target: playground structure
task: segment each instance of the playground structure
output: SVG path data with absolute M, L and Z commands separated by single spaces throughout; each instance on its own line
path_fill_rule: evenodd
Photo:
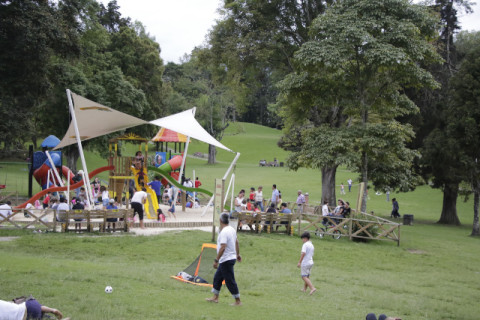
M 62 165 L 62 155 L 61 151 L 54 151 L 48 150 L 57 146 L 60 141 L 57 137 L 51 135 L 44 139 L 41 145 L 42 151 L 33 152 L 33 147 L 30 148 L 30 159 L 31 161 L 29 165 L 30 168 L 29 173 L 29 196 L 32 197 L 32 177 L 36 180 L 43 190 L 51 187 L 64 186 L 62 175 L 67 181 L 67 183 L 74 184 L 74 173 L 67 167 Z
M 145 154 L 143 160 L 133 162 L 131 157 L 123 157 L 118 154 L 118 140 L 110 142 L 110 149 L 109 166 L 98 169 L 89 174 L 83 150 L 82 141 L 94 138 L 142 124 L 152 124 L 184 135 L 186 139 L 182 156 L 176 155 L 154 170 L 170 183 L 183 190 L 194 192 L 201 192 L 211 197 L 202 215 L 202 218 L 212 203 L 214 198 L 213 193 L 203 189 L 186 188 L 180 184 L 182 175 L 184 171 L 190 137 L 233 153 L 233 151 L 223 145 L 210 135 L 195 119 L 195 108 L 148 122 L 110 108 L 75 94 L 67 89 L 67 95 L 71 119 L 70 125 L 62 140 L 55 146 L 54 151 L 76 143 L 79 151 L 82 168 L 79 172 L 83 179 L 79 182 L 71 184 L 73 175 L 66 171 L 67 186 L 58 186 L 54 187 L 46 181 L 45 186 L 50 187 L 40 192 L 21 205 L 13 209 L 19 210 L 33 204 L 37 200 L 48 192 L 67 191 L 84 186 L 86 191 L 85 211 L 94 209 L 94 204 L 92 188 L 89 182 L 93 175 L 106 170 L 110 171 L 110 188 L 115 196 L 123 195 L 126 180 L 134 180 L 137 191 L 140 187 L 142 181 L 145 185 L 148 181 L 147 168 L 147 156 L 148 148 L 146 139 L 137 140 L 144 144 L 144 150 Z M 224 181 L 234 168 L 240 154 L 236 153 L 235 157 L 223 178 L 221 184 L 215 182 L 216 190 L 215 189 L 216 198 L 224 200 L 222 206 L 216 204 L 213 216 L 213 236 L 215 232 L 215 224 L 218 224 L 218 218 L 224 207 L 225 202 Z M 155 218 L 158 201 L 154 192 L 148 187 L 149 203 L 146 207 L 147 218 Z M 51 167 L 57 167 L 49 153 L 45 152 Z M 61 177 L 57 177 L 57 182 L 61 185 Z M 178 173 L 174 173 L 172 178 L 172 171 L 179 169 Z M 234 173 L 229 183 L 232 185 Z M 175 193 L 174 203 L 176 203 L 177 193 Z
M 127 134 L 114 138 L 109 141 L 109 165 L 113 167 L 109 175 L 109 188 L 113 193 L 113 198 L 117 198 L 118 202 L 122 200 L 124 194 L 125 202 L 127 206 L 130 198 L 130 181 L 133 181 L 135 190 L 140 191 L 144 186 L 148 196 L 145 205 L 145 211 L 149 219 L 155 219 L 158 206 L 158 200 L 155 192 L 147 184 L 149 180 L 146 166 L 148 157 L 148 140 L 137 135 L 133 134 Z M 139 151 L 142 152 L 142 158 L 138 159 L 132 157 L 119 155 L 118 144 L 122 141 L 127 141 L 139 144 Z

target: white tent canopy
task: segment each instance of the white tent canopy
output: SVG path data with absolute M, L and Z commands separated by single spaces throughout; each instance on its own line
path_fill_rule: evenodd
M 71 92 L 74 104 L 74 109 L 81 141 L 83 141 L 143 124 L 148 124 L 149 122 L 140 119 L 110 108 Z M 193 114 L 192 109 L 185 111 L 152 121 L 149 123 L 178 132 L 195 139 L 210 144 L 228 151 L 233 152 L 214 138 L 198 123 Z M 77 143 L 73 123 L 71 122 L 66 134 L 61 141 L 54 149 L 58 149 L 73 144 Z
M 143 124 L 148 124 L 148 122 L 121 112 L 102 105 L 96 102 L 87 99 L 81 96 L 71 92 L 74 104 L 74 109 L 81 141 L 87 140 L 121 130 Z M 73 144 L 77 143 L 74 126 L 71 121 L 70 125 L 65 135 L 59 144 L 54 148 L 57 149 Z
M 189 109 L 179 113 L 155 120 L 149 122 L 152 124 L 169 129 L 176 132 L 181 133 L 187 136 L 215 146 L 231 152 L 234 152 L 228 148 L 218 141 L 213 137 L 199 124 L 195 118 L 193 113 L 193 109 Z

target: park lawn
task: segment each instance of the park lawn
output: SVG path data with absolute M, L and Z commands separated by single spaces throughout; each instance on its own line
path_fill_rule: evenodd
M 302 243 L 298 236 L 290 237 L 282 234 L 268 235 L 239 234 L 240 248 L 244 261 L 236 265 L 236 274 L 244 306 L 235 309 L 229 306 L 233 300 L 224 286 L 219 305 L 206 303 L 203 299 L 210 296 L 209 289 L 179 282 L 169 278 L 190 264 L 198 254 L 202 243 L 211 241 L 211 233 L 199 231 L 170 232 L 156 236 L 111 236 L 63 234 L 35 234 L 19 231 L 0 230 L 0 234 L 21 236 L 14 241 L 0 242 L 0 298 L 6 300 L 25 294 L 33 294 L 41 303 L 59 308 L 68 316 L 78 319 L 245 319 L 277 318 L 302 319 L 308 318 L 331 319 L 363 319 L 368 312 L 383 313 L 399 316 L 405 319 L 478 319 L 478 306 L 480 274 L 478 270 L 480 259 L 478 253 L 479 239 L 468 237 L 469 228 L 443 226 L 423 223 L 401 228 L 401 246 L 388 242 L 357 243 L 344 239 L 339 240 L 312 238 L 315 249 L 315 264 L 311 277 L 318 290 L 312 297 L 301 293 L 302 282 L 296 267 Z M 103 293 L 106 284 L 115 288 L 112 294 Z

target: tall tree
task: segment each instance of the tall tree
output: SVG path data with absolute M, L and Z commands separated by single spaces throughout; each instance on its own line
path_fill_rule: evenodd
M 69 21 L 67 16 L 49 1 L 31 0 L 23 1 L 0 1 L 0 74 L 0 112 L 2 119 L 2 124 L 0 134 L 4 142 L 4 148 L 8 149 L 15 143 L 21 145 L 24 140 L 36 135 L 31 131 L 35 105 L 39 105 L 49 89 L 51 84 L 47 76 L 50 62 L 54 54 L 63 57 L 70 55 L 77 55 L 79 51 L 77 40 L 76 25 Z M 63 0 L 58 3 L 63 5 Z
M 460 57 L 460 65 L 458 71 L 452 78 L 451 95 L 451 102 L 447 110 L 447 114 L 449 121 L 447 128 L 447 133 L 451 140 L 455 142 L 456 149 L 452 150 L 444 148 L 444 149 L 457 154 L 458 161 L 455 167 L 455 171 L 462 175 L 462 179 L 471 185 L 474 196 L 472 236 L 480 236 L 479 217 L 480 181 L 480 106 L 480 32 L 471 33 L 465 32 L 458 35 L 457 46 Z
M 438 87 L 430 73 L 418 64 L 422 61 L 438 61 L 439 58 L 429 40 L 434 34 L 435 21 L 424 6 L 411 4 L 403 0 L 347 0 L 336 3 L 314 21 L 311 28 L 311 41 L 304 44 L 295 56 L 304 73 L 321 72 L 332 76 L 335 80 L 330 84 L 340 86 L 341 99 L 335 90 L 322 92 L 315 89 L 317 94 L 324 96 L 323 102 L 308 108 L 333 108 L 332 101 L 339 101 L 344 115 L 349 118 L 341 128 L 350 131 L 353 137 L 352 148 L 347 152 L 356 153 L 355 169 L 360 173 L 361 179 L 367 186 L 371 179 L 376 187 L 390 186 L 407 190 L 412 187 L 411 180 L 411 164 L 415 153 L 405 146 L 413 135 L 412 127 L 400 123 L 395 118 L 417 111 L 417 106 L 405 95 L 405 88 L 426 86 Z M 367 190 L 365 190 L 361 210 L 365 212 L 367 203 Z M 319 145 L 315 150 L 319 157 L 328 157 L 321 152 L 323 146 Z
M 230 93 L 229 88 L 221 84 L 217 77 L 223 77 L 226 71 L 224 67 L 211 64 L 211 51 L 206 48 L 196 48 L 189 57 L 187 61 L 180 65 L 172 63 L 166 65 L 165 80 L 171 84 L 175 92 L 179 94 L 178 101 L 185 109 L 193 106 L 197 107 L 196 117 L 205 129 L 214 137 L 218 140 L 222 139 L 224 131 L 228 126 L 229 120 L 229 115 L 233 109 L 234 99 Z M 209 165 L 216 163 L 216 150 L 215 146 L 209 145 L 208 160 Z
M 443 192 L 443 203 L 439 223 L 460 225 L 456 205 L 459 192 L 459 186 L 462 180 L 461 170 L 458 165 L 458 152 L 445 152 L 446 145 L 452 151 L 457 148 L 456 141 L 449 136 L 446 129 L 450 120 L 447 111 L 451 102 L 450 97 L 451 92 L 450 81 L 457 67 L 457 60 L 456 46 L 454 42 L 454 36 L 460 29 L 457 17 L 457 10 L 459 9 L 471 12 L 469 1 L 455 0 L 436 0 L 432 8 L 440 17 L 438 27 L 439 36 L 435 39 L 434 43 L 443 60 L 441 64 L 426 66 L 431 72 L 441 87 L 435 90 L 427 88 L 420 90 L 414 90 L 412 96 L 420 108 L 420 113 L 406 120 L 414 125 L 417 137 L 411 146 L 420 150 L 422 157 L 419 163 L 420 172 L 433 188 L 440 188 Z
M 300 1 L 292 0 L 256 1 L 242 0 L 225 0 L 222 10 L 223 18 L 214 28 L 209 37 L 209 42 L 216 64 L 225 66 L 228 70 L 224 82 L 237 94 L 235 109 L 241 120 L 258 123 L 274 127 L 281 125 L 281 119 L 278 114 L 278 110 L 272 106 L 275 102 L 278 93 L 275 84 L 288 73 L 294 70 L 292 61 L 294 52 L 309 39 L 308 29 L 314 19 L 325 11 L 328 1 L 323 0 L 304 0 Z

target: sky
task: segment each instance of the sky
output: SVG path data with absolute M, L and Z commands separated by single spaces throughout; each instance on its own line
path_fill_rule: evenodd
M 117 4 L 121 7 L 119 10 L 124 17 L 130 17 L 133 21 L 138 20 L 145 26 L 148 33 L 153 36 L 160 45 L 161 51 L 161 56 L 165 64 L 169 62 L 179 63 L 182 57 L 186 54 L 190 54 L 195 47 L 204 44 L 208 33 L 212 28 L 220 17 L 218 10 L 223 0 L 117 0 Z M 459 17 L 463 30 L 476 31 L 480 31 L 480 0 L 477 0 L 477 4 L 473 7 L 474 13 L 468 15 L 459 13 Z M 109 1 L 107 0 L 98 0 L 106 5 Z

